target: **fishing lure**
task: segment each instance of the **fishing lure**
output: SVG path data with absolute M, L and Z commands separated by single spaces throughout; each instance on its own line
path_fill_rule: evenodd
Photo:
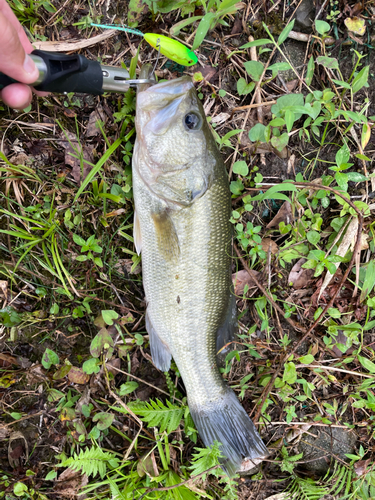
M 99 27 L 105 29 L 116 29 L 142 36 L 149 44 L 163 55 L 177 63 L 184 66 L 191 66 L 197 63 L 198 59 L 195 53 L 180 42 L 172 39 L 166 36 L 154 33 L 143 33 L 139 30 L 124 26 L 114 25 L 101 25 L 92 23 L 91 26 Z

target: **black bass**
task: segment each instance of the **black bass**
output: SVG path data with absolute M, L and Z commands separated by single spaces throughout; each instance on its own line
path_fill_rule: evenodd
M 203 109 L 190 77 L 182 78 L 154 85 L 138 93 L 136 113 L 137 136 L 133 159 L 133 187 L 135 203 L 134 236 L 137 253 L 142 252 L 143 283 L 147 302 L 146 327 L 150 337 L 151 352 L 154 363 L 161 371 L 168 371 L 172 355 L 185 384 L 190 412 L 200 435 L 205 445 L 212 445 L 215 440 L 222 444 L 223 466 L 231 476 L 239 469 L 243 459 L 264 457 L 267 450 L 251 421 L 232 390 L 224 383 L 216 363 L 216 351 L 233 339 L 236 313 L 235 298 L 231 292 L 231 199 L 225 167 L 208 126 Z

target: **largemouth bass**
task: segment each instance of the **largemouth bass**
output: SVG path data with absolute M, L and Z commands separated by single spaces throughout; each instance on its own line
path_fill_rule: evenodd
M 200 435 L 205 445 L 212 445 L 215 440 L 221 443 L 221 450 L 224 456 L 223 466 L 231 476 L 236 473 L 245 457 L 252 459 L 267 455 L 267 450 L 251 421 L 232 390 L 224 383 L 216 363 L 216 351 L 233 339 L 236 316 L 235 298 L 231 291 L 231 199 L 225 167 L 207 123 L 203 109 L 190 77 L 183 77 L 175 80 L 157 84 L 139 92 L 137 97 L 136 122 L 137 137 L 133 157 L 133 187 L 135 203 L 134 238 L 137 252 L 142 252 L 143 283 L 147 302 L 146 327 L 149 334 L 152 358 L 157 368 L 165 372 L 170 368 L 171 356 L 175 361 L 185 384 L 190 412 Z

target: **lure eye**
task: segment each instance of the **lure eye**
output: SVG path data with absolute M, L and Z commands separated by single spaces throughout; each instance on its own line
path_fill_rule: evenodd
M 188 131 L 193 130 L 198 130 L 200 129 L 202 125 L 202 121 L 199 115 L 195 113 L 191 112 L 187 114 L 186 114 L 184 118 L 184 123 L 185 127 Z

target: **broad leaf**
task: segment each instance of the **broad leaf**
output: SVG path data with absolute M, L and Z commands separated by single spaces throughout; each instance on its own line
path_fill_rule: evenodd
M 245 95 L 251 92 L 255 87 L 255 83 L 253 82 L 247 83 L 245 79 L 244 78 L 240 78 L 237 82 L 237 91 L 239 95 Z
M 264 70 L 264 66 L 261 62 L 255 61 L 248 61 L 244 63 L 244 65 L 245 69 L 251 78 L 255 81 L 259 81 Z
M 287 25 L 281 33 L 279 37 L 278 38 L 278 45 L 280 45 L 285 41 L 288 36 L 290 32 L 293 28 L 294 27 L 295 19 L 293 19 L 292 22 Z
M 331 28 L 329 24 L 327 22 L 320 20 L 316 20 L 315 23 L 315 27 L 318 33 L 322 35 L 329 32 Z
M 360 302 L 363 302 L 369 295 L 374 287 L 375 283 L 375 262 L 374 260 L 370 260 L 369 264 L 367 265 L 365 278 L 363 283 L 362 290 L 360 298 Z
M 369 72 L 369 66 L 366 66 L 361 70 L 355 78 L 352 83 L 352 89 L 353 93 L 355 93 L 362 89 L 361 88 L 367 84 Z
M 262 142 L 266 142 L 265 139 L 264 132 L 266 127 L 262 124 L 258 122 L 255 126 L 250 129 L 249 134 L 249 138 L 252 142 L 256 142 L 258 141 Z
M 314 58 L 311 56 L 308 63 L 306 76 L 305 79 L 307 85 L 310 86 L 312 82 L 315 67 Z
M 328 57 L 329 56 L 318 56 L 316 60 L 317 64 L 323 65 L 325 67 L 329 69 L 339 69 L 339 67 L 337 59 Z
M 236 161 L 233 166 L 233 172 L 242 176 L 247 176 L 248 174 L 249 169 L 247 163 L 244 161 Z
M 269 39 L 259 39 L 248 43 L 247 43 L 239 48 L 242 49 L 246 49 L 248 48 L 261 46 L 263 45 L 272 43 L 273 42 Z
M 274 148 L 281 152 L 288 143 L 289 139 L 289 137 L 288 133 L 284 133 L 278 137 L 272 137 L 271 139 L 271 143 Z

